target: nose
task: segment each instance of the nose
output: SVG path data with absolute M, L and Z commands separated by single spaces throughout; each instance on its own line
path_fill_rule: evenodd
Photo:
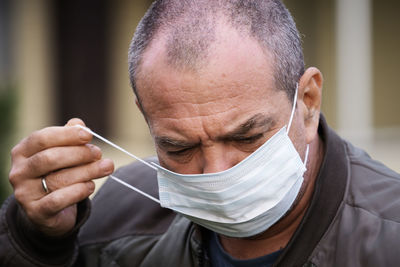
M 202 173 L 214 173 L 223 171 L 228 169 L 234 166 L 241 161 L 244 157 L 241 152 L 227 145 L 221 144 L 217 144 L 209 147 L 206 147 L 202 149 L 203 164 Z

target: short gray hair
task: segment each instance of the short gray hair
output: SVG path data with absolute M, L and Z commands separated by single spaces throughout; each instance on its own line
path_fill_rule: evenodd
M 254 38 L 258 41 L 263 49 L 267 49 L 273 57 L 274 78 L 277 89 L 285 91 L 289 99 L 293 99 L 296 84 L 304 72 L 304 61 L 300 36 L 292 17 L 281 1 L 277 0 L 160 0 L 154 2 L 139 23 L 130 45 L 128 58 L 130 79 L 132 87 L 138 99 L 139 99 L 135 80 L 140 66 L 143 55 L 146 49 L 159 32 L 167 32 L 167 60 L 176 67 L 182 67 L 191 68 L 207 55 L 207 50 L 215 37 L 215 19 L 221 15 L 238 31 Z

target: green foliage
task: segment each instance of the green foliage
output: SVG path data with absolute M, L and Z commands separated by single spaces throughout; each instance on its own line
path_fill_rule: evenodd
M 8 182 L 8 176 L 10 164 L 10 152 L 12 145 L 13 140 L 13 136 L 12 136 L 15 131 L 15 127 L 16 121 L 15 117 L 16 113 L 17 93 L 15 89 L 10 86 L 0 86 L 0 204 L 4 201 L 11 192 L 11 188 Z

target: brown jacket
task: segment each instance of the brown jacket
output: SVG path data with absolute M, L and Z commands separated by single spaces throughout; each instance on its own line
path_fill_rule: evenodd
M 91 213 L 89 200 L 79 204 L 79 222 L 73 231 L 63 238 L 53 239 L 41 235 L 27 220 L 12 196 L 3 206 L 0 215 L 0 266 L 209 266 L 209 261 L 204 243 L 209 231 L 196 226 L 188 220 L 119 185 L 110 179 L 101 189 L 92 202 Z M 338 137 L 326 124 L 322 117 L 319 132 L 325 146 L 325 156 L 318 176 L 312 201 L 303 220 L 289 243 L 274 266 L 364 266 L 400 266 L 400 176 L 372 159 L 364 152 Z M 134 163 L 118 170 L 115 175 L 157 197 L 157 185 L 156 172 L 139 163 Z

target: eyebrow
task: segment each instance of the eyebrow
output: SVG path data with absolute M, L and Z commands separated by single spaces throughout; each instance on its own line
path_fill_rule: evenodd
M 265 131 L 269 130 L 269 129 L 275 125 L 275 120 L 271 117 L 261 113 L 258 113 L 231 131 L 218 138 L 220 140 L 234 140 L 245 137 L 252 129 L 261 128 Z
M 181 140 L 174 139 L 166 136 L 158 136 L 160 137 L 155 137 L 155 142 L 161 147 L 165 148 L 172 147 L 187 148 L 195 146 L 195 144 L 190 142 L 188 142 Z

